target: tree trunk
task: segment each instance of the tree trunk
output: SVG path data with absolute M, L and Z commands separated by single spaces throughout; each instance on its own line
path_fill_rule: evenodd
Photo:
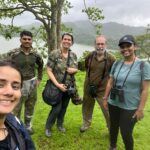
M 62 11 L 64 0 L 58 0 L 57 3 L 57 48 L 61 47 L 60 46 L 61 30 L 61 21 Z
M 57 36 L 56 32 L 57 26 L 57 5 L 54 1 L 54 3 L 51 3 L 51 24 L 50 33 L 48 33 L 50 37 L 50 43 L 47 44 L 50 44 L 50 48 L 48 52 L 49 54 L 50 52 L 51 51 L 57 48 Z

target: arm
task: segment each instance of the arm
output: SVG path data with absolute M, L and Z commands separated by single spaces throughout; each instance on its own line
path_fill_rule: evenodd
M 49 67 L 47 67 L 47 73 L 50 79 L 56 86 L 57 87 L 62 91 L 64 92 L 67 91 L 67 87 L 63 84 L 58 82 L 55 77 L 53 73 L 51 68 Z
M 68 74 L 72 75 L 78 72 L 78 66 L 77 57 L 75 53 L 71 52 L 70 53 L 70 58 L 69 58 L 71 62 L 69 67 L 67 67 L 67 70 L 66 70 Z
M 142 86 L 143 88 L 141 93 L 140 102 L 137 110 L 133 116 L 133 118 L 136 118 L 138 122 L 140 120 L 144 117 L 144 109 L 148 96 L 148 91 L 150 83 L 150 81 L 146 80 L 142 82 Z
M 74 74 L 78 72 L 78 69 L 76 68 L 69 67 L 68 66 L 67 71 L 69 74 Z
M 109 77 L 105 91 L 103 99 L 103 104 L 105 109 L 108 110 L 108 102 L 107 104 L 108 97 L 110 93 L 111 89 L 113 85 L 113 77 Z

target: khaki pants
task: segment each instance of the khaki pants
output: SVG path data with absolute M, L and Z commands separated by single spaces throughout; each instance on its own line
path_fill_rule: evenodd
M 95 101 L 97 101 L 101 109 L 105 119 L 107 127 L 109 128 L 110 124 L 109 126 L 109 115 L 108 111 L 105 110 L 103 106 L 102 98 L 104 94 L 104 91 L 98 93 L 98 94 L 97 98 L 92 98 L 87 89 L 84 94 L 82 108 L 83 122 L 83 126 L 88 127 L 91 125 L 92 120 L 92 116 L 95 104 Z
M 31 127 L 31 122 L 34 114 L 34 110 L 37 99 L 37 91 L 36 78 L 34 78 L 30 80 L 27 80 L 23 82 L 22 95 L 21 99 L 19 103 L 14 110 L 15 111 L 13 111 L 16 116 L 20 119 L 21 119 L 21 112 L 23 104 L 24 106 L 24 123 L 26 126 L 27 127 Z

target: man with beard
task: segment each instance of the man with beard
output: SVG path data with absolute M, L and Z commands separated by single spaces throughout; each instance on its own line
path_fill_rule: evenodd
M 88 55 L 85 60 L 86 75 L 84 85 L 84 92 L 82 109 L 83 121 L 83 125 L 80 129 L 80 132 L 84 132 L 89 128 L 91 124 L 93 111 L 95 103 L 95 101 L 97 101 L 102 111 L 106 121 L 107 126 L 109 129 L 109 118 L 108 111 L 105 110 L 103 106 L 102 100 L 104 93 L 104 92 L 109 75 L 109 70 L 110 72 L 111 67 L 115 60 L 114 56 L 113 56 L 106 51 L 106 39 L 104 36 L 100 35 L 101 36 L 97 36 L 95 40 L 95 50 Z

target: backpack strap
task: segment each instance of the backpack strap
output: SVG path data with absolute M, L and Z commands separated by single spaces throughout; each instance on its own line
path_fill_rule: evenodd
M 142 86 L 143 74 L 143 70 L 145 63 L 145 61 L 141 61 L 140 65 L 141 77 L 141 92 L 142 90 Z
M 93 58 L 96 53 L 94 50 L 91 55 L 89 57 L 87 61 L 88 65 L 87 71 L 88 75 L 88 78 L 90 78 L 90 72 L 91 70 L 90 69 Z
M 31 150 L 35 150 L 35 147 L 31 139 L 31 138 L 23 125 L 22 121 L 21 123 L 19 119 L 12 114 L 11 113 L 7 115 L 6 118 L 6 123 L 9 128 L 9 130 L 13 131 L 11 132 L 9 132 L 11 136 L 12 139 L 10 140 L 12 141 L 11 143 L 12 145 L 11 146 L 15 147 L 16 145 L 15 146 L 14 144 L 17 144 L 17 146 L 18 147 L 23 150 L 29 149 Z

